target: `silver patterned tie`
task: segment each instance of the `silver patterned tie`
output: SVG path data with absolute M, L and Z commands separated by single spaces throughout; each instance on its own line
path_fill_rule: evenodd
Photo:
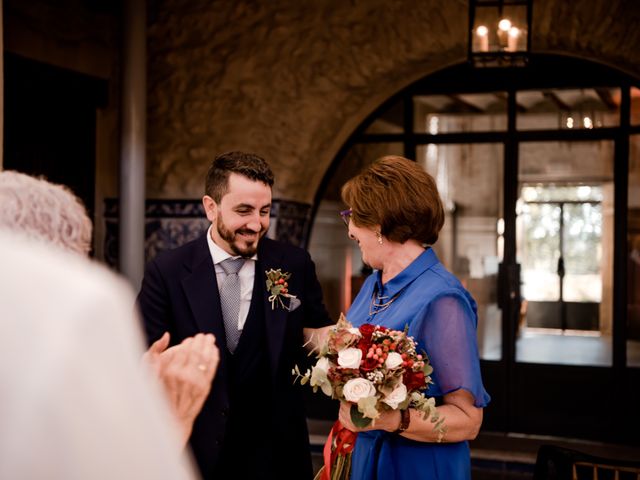
M 241 258 L 234 259 L 229 258 L 219 263 L 226 275 L 220 288 L 220 300 L 225 330 L 227 346 L 230 352 L 234 352 L 238 343 L 242 331 L 238 329 L 238 324 L 240 304 L 240 281 L 238 276 L 238 272 L 245 263 L 245 259 Z

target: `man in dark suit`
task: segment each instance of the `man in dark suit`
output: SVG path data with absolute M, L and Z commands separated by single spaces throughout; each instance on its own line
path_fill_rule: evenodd
M 195 423 L 190 441 L 193 452 L 204 479 L 311 478 L 312 472 L 305 416 L 299 389 L 293 385 L 292 369 L 300 357 L 301 347 L 306 339 L 323 337 L 331 321 L 322 302 L 322 293 L 311 258 L 304 250 L 266 238 L 272 197 L 273 174 L 264 160 L 255 155 L 230 151 L 215 158 L 208 172 L 203 203 L 207 217 L 212 224 L 206 235 L 179 248 L 160 255 L 148 264 L 138 300 L 149 342 L 154 342 L 168 330 L 174 343 L 200 332 L 214 333 L 221 351 L 219 369 L 209 396 Z M 267 289 L 267 272 L 279 268 L 285 282 Z

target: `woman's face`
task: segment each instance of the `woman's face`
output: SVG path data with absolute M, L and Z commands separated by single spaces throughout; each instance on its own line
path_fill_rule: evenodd
M 374 269 L 382 270 L 382 262 L 381 247 L 374 229 L 370 227 L 359 227 L 354 224 L 353 220 L 349 220 L 348 229 L 349 238 L 356 241 L 361 251 L 363 262 Z

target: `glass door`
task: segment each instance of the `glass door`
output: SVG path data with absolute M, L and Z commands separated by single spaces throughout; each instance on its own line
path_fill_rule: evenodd
M 516 362 L 574 365 L 591 365 L 606 366 L 612 364 L 612 300 L 607 285 L 611 285 L 613 260 L 613 213 L 611 207 L 613 200 L 613 141 L 594 142 L 533 142 L 520 144 L 519 195 L 517 203 L 516 246 L 521 275 L 521 313 L 517 327 Z M 550 152 L 548 157 L 539 152 Z

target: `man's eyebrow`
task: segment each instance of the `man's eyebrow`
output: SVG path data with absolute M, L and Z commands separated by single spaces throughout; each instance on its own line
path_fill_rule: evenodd
M 255 207 L 253 205 L 244 203 L 241 203 L 236 205 L 232 208 L 239 209 L 245 209 L 243 208 L 251 209 L 255 209 Z M 261 210 L 267 208 L 271 208 L 271 203 L 269 203 L 264 205 L 259 208 Z

